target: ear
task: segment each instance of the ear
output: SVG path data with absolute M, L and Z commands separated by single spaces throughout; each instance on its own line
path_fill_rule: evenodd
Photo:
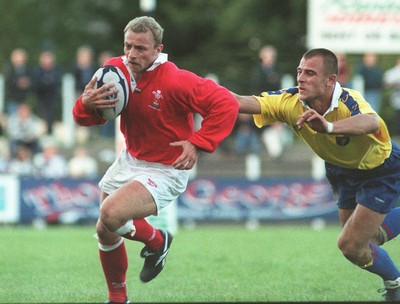
M 164 46 L 165 45 L 161 44 L 156 47 L 156 51 L 159 53 L 161 53 L 164 47 Z
M 327 80 L 327 84 L 330 85 L 335 86 L 337 80 L 337 76 L 336 74 L 332 74 L 328 76 Z

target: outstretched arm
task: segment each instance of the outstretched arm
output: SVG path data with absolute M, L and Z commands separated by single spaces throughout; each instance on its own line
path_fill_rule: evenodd
M 239 113 L 252 114 L 261 114 L 261 108 L 260 104 L 258 100 L 252 96 L 246 96 L 238 95 L 234 93 L 232 93 L 235 97 L 239 104 Z

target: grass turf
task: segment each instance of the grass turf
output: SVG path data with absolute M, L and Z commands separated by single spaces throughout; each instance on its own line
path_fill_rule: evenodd
M 128 272 L 128 289 L 130 302 L 320 302 L 329 302 L 380 301 L 383 297 L 376 291 L 383 286 L 380 278 L 356 267 L 343 258 L 336 246 L 336 242 L 340 227 L 333 225 L 319 231 L 311 229 L 309 225 L 262 225 L 258 230 L 248 230 L 240 225 L 205 225 L 190 229 L 180 229 L 174 239 L 165 269 L 154 281 L 144 284 L 139 281 L 138 275 L 144 262 L 139 256 L 139 252 L 143 245 L 135 242 L 126 241 L 130 262 Z M 93 237 L 94 226 L 55 226 L 40 230 L 29 227 L 15 227 L 3 226 L 0 230 L 0 303 L 103 303 L 107 298 L 106 285 L 99 262 L 96 241 Z M 395 262 L 400 260 L 395 240 L 383 246 L 391 255 Z

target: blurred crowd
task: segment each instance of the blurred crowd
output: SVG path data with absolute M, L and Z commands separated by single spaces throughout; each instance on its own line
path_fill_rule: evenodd
M 61 152 L 55 133 L 56 124 L 61 120 L 62 103 L 61 96 L 64 73 L 70 73 L 74 77 L 76 98 L 80 94 L 95 72 L 112 55 L 109 51 L 96 55 L 90 46 L 82 46 L 76 50 L 76 56 L 67 72 L 58 64 L 56 54 L 50 49 L 44 50 L 34 62 L 25 49 L 17 48 L 11 52 L 9 60 L 2 69 L 4 80 L 4 99 L 3 110 L 0 116 L 0 173 L 7 173 L 48 178 L 77 177 L 97 177 L 99 172 L 97 159 L 91 155 L 87 147 L 79 146 L 68 156 Z M 384 71 L 381 67 L 378 54 L 365 53 L 359 63 L 350 65 L 346 54 L 337 54 L 339 62 L 339 82 L 343 87 L 354 88 L 363 92 L 366 99 L 379 114 L 382 109 L 383 90 L 390 92 L 389 104 L 395 118 L 400 112 L 400 56 L 390 69 Z M 230 138 L 232 144 L 228 147 L 221 145 L 224 151 L 228 150 L 238 156 L 262 157 L 266 153 L 271 159 L 279 159 L 286 148 L 292 144 L 293 138 L 287 126 L 278 123 L 262 129 L 257 129 L 249 115 L 239 115 L 235 128 Z M 294 77 L 289 83 L 279 68 L 278 53 L 274 45 L 264 45 L 259 50 L 257 64 L 253 67 L 251 77 L 248 82 L 249 94 L 258 94 L 264 91 L 272 91 L 296 85 Z M 101 138 L 115 139 L 115 126 L 110 123 L 91 131 Z M 400 136 L 400 119 L 393 119 L 391 127 L 393 136 Z M 361 79 L 362 88 L 358 87 Z
M 69 156 L 60 152 L 60 144 L 54 128 L 61 119 L 62 102 L 61 98 L 64 73 L 71 73 L 75 81 L 75 90 L 76 98 L 80 94 L 95 72 L 112 54 L 108 52 L 101 53 L 96 61 L 93 50 L 88 46 L 82 46 L 76 52 L 76 57 L 69 70 L 65 72 L 58 63 L 55 53 L 48 49 L 43 51 L 39 56 L 36 64 L 32 64 L 27 51 L 20 48 L 14 49 L 10 55 L 10 59 L 4 66 L 2 72 L 4 80 L 4 99 L 3 110 L 0 117 L 0 135 L 1 139 L 0 162 L 0 173 L 9 173 L 24 176 L 32 176 L 46 178 L 61 178 L 65 177 L 88 178 L 98 177 L 98 165 L 96 159 L 90 155 L 90 151 L 82 146 L 77 146 Z M 113 138 L 115 130 L 113 124 L 107 124 L 98 128 L 97 133 L 104 137 Z

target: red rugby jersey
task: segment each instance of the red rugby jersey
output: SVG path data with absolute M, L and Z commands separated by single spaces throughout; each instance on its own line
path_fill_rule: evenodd
M 206 152 L 211 152 L 215 150 L 220 142 L 230 134 L 234 126 L 238 111 L 238 103 L 232 94 L 225 88 L 219 85 L 210 79 L 200 77 L 189 71 L 177 68 L 172 62 L 166 61 L 153 69 L 151 68 L 143 74 L 134 91 L 131 90 L 128 104 L 121 114 L 120 129 L 125 139 L 125 143 L 130 154 L 138 159 L 171 165 L 183 151 L 180 147 L 172 147 L 168 144 L 176 141 L 187 140 Z M 79 96 L 73 109 L 74 120 L 78 125 L 87 126 L 106 123 L 106 121 L 97 115 L 95 111 L 85 109 Z M 118 66 L 124 73 L 127 79 L 131 79 L 130 73 L 123 62 L 123 57 L 114 57 L 104 64 Z M 194 127 L 193 113 L 199 113 L 203 118 L 201 128 L 195 132 Z

